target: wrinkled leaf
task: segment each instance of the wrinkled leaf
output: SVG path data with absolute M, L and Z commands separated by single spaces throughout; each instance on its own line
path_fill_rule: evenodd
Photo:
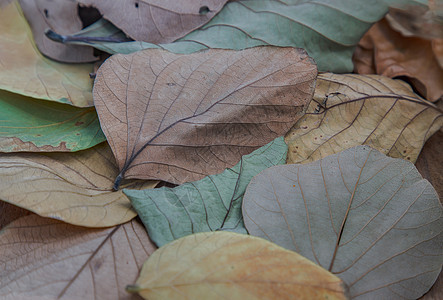
M 436 190 L 438 195 L 440 196 L 440 201 L 443 201 L 443 168 L 442 170 L 443 162 L 442 150 L 443 148 L 443 131 L 441 130 L 435 133 L 426 143 L 423 148 L 418 158 L 416 163 L 416 167 L 423 177 L 430 181 Z
M 142 226 L 135 221 L 115 227 L 104 229 L 87 229 L 66 224 L 53 220 L 33 215 L 22 218 L 12 223 L 0 232 L 0 256 L 1 260 L 0 277 L 0 298 L 5 300 L 28 299 L 117 299 L 122 300 L 137 299 L 126 293 L 124 289 L 126 285 L 136 279 L 140 268 L 149 255 L 155 250 Z
M 17 2 L 15 1 L 1 8 L 0 13 L 0 89 L 36 98 L 60 102 L 82 107 L 93 105 L 91 90 L 92 88 L 92 81 L 89 77 L 89 73 L 93 71 L 93 64 L 64 64 L 56 62 L 45 57 L 38 51 L 33 39 L 31 31 L 27 23 Z
M 294 252 L 282 248 L 265 240 L 246 235 L 224 232 L 201 233 L 179 239 L 155 251 L 144 264 L 140 276 L 134 286 L 129 286 L 128 290 L 139 292 L 145 299 L 200 299 L 203 295 L 207 299 L 347 299 L 345 286 L 340 279 L 303 257 Z
M 31 212 L 3 201 L 0 201 L 0 230 L 7 225 L 13 221 L 21 217 L 31 214 Z
M 406 37 L 392 29 L 385 18 L 372 27 L 361 40 L 354 55 L 355 72 L 362 74 L 371 74 L 375 73 L 389 77 L 394 77 L 405 76 L 417 90 L 429 100 L 434 101 L 440 99 L 443 95 L 443 70 L 438 61 L 443 59 L 443 40 L 435 40 L 431 41 L 418 37 Z M 435 44 L 439 44 L 441 47 L 435 47 Z
M 103 131 L 107 137 L 121 171 L 116 181 L 116 189 L 121 178 L 157 179 L 177 183 L 198 180 L 209 174 L 214 174 L 234 165 L 244 155 L 284 134 L 300 116 L 303 106 L 312 98 L 316 74 L 316 66 L 302 49 L 290 48 L 258 47 L 239 51 L 213 49 L 189 55 L 174 54 L 164 50 L 151 49 L 128 55 L 116 55 L 107 60 L 98 71 L 94 87 L 94 100 Z
M 152 241 L 158 246 L 162 246 L 169 242 L 192 233 L 221 230 L 226 230 L 246 233 L 241 214 L 241 205 L 244 193 L 252 177 L 269 167 L 285 163 L 287 152 L 287 146 L 281 137 L 243 157 L 234 167 L 216 175 L 210 175 L 198 181 L 183 184 L 174 188 L 161 188 L 141 191 L 125 189 L 124 193 L 130 198 L 132 205 L 139 215 L 144 224 Z
M 107 227 L 127 222 L 137 215 L 132 208 L 129 201 L 122 191 L 113 192 L 113 180 L 118 173 L 118 169 L 110 149 L 106 142 L 91 149 L 74 153 L 28 154 L 0 154 L 0 200 L 22 207 L 43 216 L 57 219 L 72 224 L 90 227 Z M 132 181 L 124 184 L 125 187 L 136 189 L 146 188 L 153 188 L 158 182 L 140 181 Z
M 0 152 L 17 152 L 21 151 L 34 152 L 62 151 L 63 152 L 76 151 L 86 149 L 104 141 L 105 137 L 101 130 L 97 114 L 94 108 L 78 108 L 67 105 L 39 100 L 0 90 Z
M 99 59 L 93 55 L 93 48 L 89 47 L 72 45 L 65 45 L 52 41 L 44 35 L 45 30 L 50 29 L 56 30 L 61 34 L 71 34 L 82 29 L 82 23 L 78 15 L 77 5 L 76 1 L 68 0 L 64 0 L 55 2 L 52 0 L 19 0 L 20 5 L 27 20 L 31 28 L 35 42 L 39 50 L 46 56 L 59 61 L 73 63 L 79 63 L 92 62 Z
M 210 22 L 173 43 L 159 45 L 141 42 L 116 43 L 102 42 L 86 43 L 109 53 L 128 53 L 148 48 L 162 48 L 177 53 L 190 53 L 207 48 L 242 49 L 262 45 L 271 45 L 287 47 L 298 47 L 306 49 L 309 55 L 314 58 L 320 71 L 343 72 L 351 72 L 353 68 L 352 57 L 355 47 L 361 38 L 371 25 L 381 19 L 388 12 L 388 5 L 394 4 L 402 6 L 404 4 L 425 4 L 426 1 L 402 0 L 375 0 L 370 2 L 363 0 L 303 0 L 288 0 L 284 1 L 274 0 L 250 1 L 230 1 L 225 6 Z M 86 44 L 78 41 L 73 43 Z
M 443 226 L 442 207 L 431 184 L 422 178 L 412 163 L 399 159 L 393 159 L 367 146 L 358 146 L 308 164 L 296 164 L 271 167 L 253 178 L 245 193 L 242 210 L 245 224 L 250 234 L 265 238 L 286 248 L 297 252 L 340 277 L 348 285 L 352 299 L 416 299 L 429 290 L 440 272 L 443 262 L 441 247 L 443 240 L 442 230 Z
M 97 8 L 103 15 L 106 19 L 110 21 L 125 32 L 129 36 L 135 40 L 144 41 L 152 43 L 166 43 L 171 42 L 183 36 L 206 23 L 218 13 L 223 7 L 227 0 L 200 0 L 196 1 L 192 0 L 184 1 L 166 0 L 141 0 L 137 1 L 129 0 L 112 1 L 98 0 L 78 0 L 81 4 L 91 5 Z
M 314 98 L 309 105 L 306 113 L 293 127 L 286 135 L 285 139 L 289 147 L 287 163 L 303 163 L 313 161 L 358 145 L 366 144 L 392 157 L 403 158 L 410 161 L 415 162 L 425 141 L 435 132 L 440 129 L 443 123 L 443 113 L 438 107 L 414 94 L 408 85 L 401 81 L 375 75 L 339 75 L 327 73 L 319 75 Z

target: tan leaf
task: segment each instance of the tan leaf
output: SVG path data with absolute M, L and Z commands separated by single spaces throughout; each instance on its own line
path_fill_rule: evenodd
M 247 235 L 220 231 L 222 232 L 200 233 L 181 238 L 162 247 L 152 254 L 143 266 L 140 276 L 134 286 L 129 286 L 128 290 L 139 292 L 145 299 L 225 299 L 347 299 L 347 289 L 341 280 L 336 276 L 296 253 L 285 249 L 263 239 Z
M 161 49 L 150 49 L 127 55 L 115 55 L 106 61 L 98 71 L 94 87 L 94 100 L 102 128 L 110 144 L 121 171 L 116 181 L 116 188 L 121 177 L 130 178 L 158 179 L 175 183 L 199 180 L 209 174 L 214 174 L 234 165 L 245 155 L 285 133 L 300 116 L 304 106 L 312 96 L 316 74 L 316 66 L 304 50 L 295 48 L 256 47 L 240 51 L 214 49 L 187 55 L 171 53 Z
M 443 70 L 439 64 L 443 58 L 442 41 L 437 39 L 431 41 L 418 37 L 405 37 L 400 33 L 393 30 L 385 18 L 372 26 L 359 43 L 353 57 L 354 67 L 354 71 L 361 74 L 369 74 L 374 73 L 390 77 L 396 77 L 403 76 L 407 77 L 416 89 L 430 101 L 435 101 L 439 99 L 443 96 Z
M 56 62 L 45 57 L 38 51 L 33 39 L 31 31 L 23 15 L 20 7 L 16 0 L 6 5 L 0 9 L 0 88 L 15 93 L 21 94 L 35 98 L 50 100 L 73 105 L 81 107 L 92 106 L 93 104 L 91 91 L 92 87 L 92 81 L 89 77 L 89 73 L 93 71 L 93 64 L 64 64 Z
M 51 29 L 61 34 L 72 34 L 82 29 L 82 23 L 78 15 L 77 2 L 70 0 L 63 0 L 55 2 L 52 0 L 19 0 L 21 7 L 26 18 L 30 25 L 34 38 L 36 44 L 39 50 L 45 55 L 53 59 L 64 62 L 75 63 L 81 63 L 97 61 L 98 57 L 94 56 L 92 47 L 72 45 L 67 45 L 52 41 L 44 35 L 46 29 Z
M 31 214 L 29 211 L 16 206 L 15 206 L 3 201 L 0 201 L 0 230 L 7 225 L 13 221 L 21 217 Z
M 129 199 L 120 191 L 115 192 L 112 190 L 113 180 L 118 173 L 117 167 L 110 148 L 105 142 L 93 148 L 69 154 L 63 153 L 56 153 L 40 154 L 36 153 L 22 154 L 0 154 L 0 199 L 29 210 L 43 216 L 57 219 L 72 224 L 90 227 L 106 227 L 127 222 L 136 216 L 136 212 L 132 208 Z M 133 181 L 124 183 L 124 187 L 139 189 L 153 188 L 157 183 L 152 181 Z
M 81 3 L 94 6 L 102 13 L 104 17 L 113 23 L 133 39 L 153 43 L 168 43 L 174 41 L 206 23 L 214 17 L 224 6 L 227 0 L 189 0 L 185 1 L 167 0 L 140 0 L 136 1 L 132 0 L 108 1 L 104 0 L 77 0 Z
M 443 148 L 443 131 L 441 130 L 435 133 L 425 144 L 417 160 L 416 165 L 417 168 L 423 177 L 430 181 L 436 190 L 440 198 L 440 201 L 443 202 L 443 168 L 442 170 L 443 162 L 442 150 Z
M 414 94 L 406 83 L 400 80 L 395 80 L 376 75 L 359 75 L 353 74 L 341 75 L 327 73 L 319 75 L 314 97 L 309 106 L 306 113 L 293 127 L 286 135 L 285 140 L 289 146 L 287 163 L 307 163 L 358 145 L 368 145 L 387 155 L 396 158 L 403 158 L 410 161 L 415 162 L 425 141 L 443 125 L 443 113 L 438 107 Z
M 70 225 L 54 220 L 33 215 L 18 219 L 5 228 L 0 233 L 0 254 L 2 266 L 0 270 L 0 296 L 1 300 L 32 299 L 116 299 L 123 300 L 136 299 L 124 291 L 126 285 L 136 279 L 138 273 L 143 263 L 151 253 L 155 250 L 155 246 L 151 243 L 143 227 L 135 220 L 120 226 L 104 229 L 87 229 Z

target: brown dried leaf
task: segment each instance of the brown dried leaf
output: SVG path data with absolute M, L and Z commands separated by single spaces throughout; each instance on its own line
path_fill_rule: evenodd
M 163 246 L 151 255 L 144 265 L 135 285 L 129 287 L 130 290 L 139 292 L 145 299 L 228 299 L 235 300 L 256 299 L 348 299 L 347 287 L 339 278 L 302 256 L 263 239 L 237 233 L 218 231 L 220 232 L 202 233 L 187 236 Z
M 70 225 L 54 220 L 33 215 L 18 219 L 5 228 L 0 233 L 0 255 L 1 259 L 0 278 L 0 298 L 4 300 L 32 299 L 138 299 L 125 292 L 125 286 L 135 280 L 143 263 L 156 248 L 150 241 L 143 227 L 135 220 L 120 226 L 104 229 L 87 229 Z
M 116 188 L 121 177 L 130 178 L 158 179 L 175 183 L 199 180 L 209 174 L 215 174 L 234 165 L 246 154 L 284 134 L 299 117 L 304 106 L 312 97 L 316 74 L 316 66 L 304 50 L 293 48 L 256 47 L 240 51 L 214 49 L 187 55 L 175 54 L 159 49 L 150 49 L 127 55 L 115 55 L 106 61 L 98 71 L 94 87 L 94 100 L 103 130 L 108 139 L 121 171 L 116 181 Z
M 15 206 L 3 201 L 0 201 L 0 230 L 5 226 L 12 222 L 13 221 L 21 217 L 31 214 L 29 211 L 16 206 Z
M 172 42 L 206 23 L 214 17 L 224 6 L 227 0 L 189 0 L 185 1 L 167 0 L 123 0 L 117 1 L 95 0 L 79 0 L 80 3 L 96 7 L 103 15 L 107 19 L 113 23 L 133 39 L 157 44 Z
M 374 73 L 393 78 L 393 77 L 406 76 L 416 89 L 430 101 L 435 101 L 439 99 L 443 96 L 443 70 L 438 63 L 443 59 L 443 47 L 439 47 L 443 41 L 437 39 L 432 41 L 417 37 L 405 37 L 392 29 L 385 18 L 372 26 L 359 43 L 353 57 L 354 67 L 354 71 L 361 74 L 370 74 Z
M 439 130 L 426 142 L 417 160 L 416 165 L 417 168 L 423 177 L 430 181 L 436 190 L 440 198 L 440 201 L 443 202 L 443 168 L 442 170 L 443 162 L 443 131 Z
M 24 14 L 31 28 L 35 42 L 39 50 L 45 55 L 53 59 L 64 62 L 75 63 L 81 63 L 97 61 L 98 57 L 93 56 L 93 47 L 71 45 L 67 45 L 53 41 L 46 37 L 44 33 L 46 29 L 51 29 L 61 34 L 72 34 L 82 29 L 82 23 L 77 12 L 77 5 L 76 1 L 68 0 L 64 0 L 55 2 L 52 0 L 18 0 L 21 6 Z
M 319 74 L 314 97 L 305 114 L 286 135 L 285 140 L 289 147 L 287 163 L 305 163 L 317 160 L 349 148 L 364 144 L 368 145 L 389 156 L 415 162 L 425 141 L 443 125 L 443 112 L 434 104 L 421 98 L 412 92 L 409 86 L 401 80 L 396 80 L 376 75 L 359 75 L 353 74 L 341 75 L 329 73 Z
M 122 190 L 116 192 L 112 190 L 113 180 L 118 173 L 118 169 L 110 149 L 106 142 L 91 149 L 68 154 L 64 153 L 56 153 L 40 154 L 36 153 L 18 154 L 0 154 L 0 199 L 31 211 L 43 216 L 57 219 L 69 223 L 89 227 L 107 227 L 127 222 L 136 216 L 128 198 L 123 194 Z M 158 182 L 143 181 L 126 182 L 123 187 L 139 189 L 153 188 Z

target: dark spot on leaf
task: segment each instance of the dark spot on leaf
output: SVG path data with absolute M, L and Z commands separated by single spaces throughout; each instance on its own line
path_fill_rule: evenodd
M 307 126 L 301 126 L 302 129 L 307 129 L 309 127 Z
M 79 126 L 83 124 L 84 124 L 84 122 L 78 121 L 75 123 L 75 126 Z
M 48 10 L 46 9 L 44 9 L 44 14 L 47 19 L 49 17 Z
M 405 150 L 403 150 L 404 155 L 407 151 Z
M 138 8 L 139 7 L 139 3 L 137 1 L 135 4 L 135 8 Z
M 175 86 L 177 84 L 173 83 L 167 83 L 168 86 Z
M 410 160 L 412 158 L 408 157 L 407 156 L 407 160 Z
M 95 260 L 93 267 L 94 271 L 96 271 L 101 267 L 103 263 L 103 259 L 101 258 L 99 258 L 99 260 L 98 258 L 96 262 Z
M 201 8 L 200 6 L 199 13 L 201 15 L 205 15 L 210 11 L 208 7 L 209 6 L 202 6 Z
M 42 135 L 40 134 L 36 134 L 37 137 L 40 137 Z
M 317 140 L 317 137 L 315 137 L 314 140 Z
M 81 135 L 79 134 L 81 133 L 76 133 L 77 136 Z

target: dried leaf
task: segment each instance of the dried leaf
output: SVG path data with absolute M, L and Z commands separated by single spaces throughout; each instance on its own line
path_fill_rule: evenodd
M 443 162 L 442 150 L 443 148 L 443 131 L 441 130 L 435 133 L 426 143 L 423 148 L 417 160 L 416 165 L 417 168 L 420 173 L 425 179 L 429 180 L 436 190 L 438 195 L 440 196 L 440 201 L 443 202 L 443 168 L 442 170 Z
M 340 277 L 348 285 L 352 299 L 416 299 L 429 290 L 440 272 L 443 262 L 441 247 L 443 240 L 443 209 L 431 184 L 422 178 L 412 163 L 399 159 L 393 159 L 367 146 L 358 146 L 308 164 L 298 164 L 277 166 L 267 169 L 252 179 L 245 193 L 242 210 L 245 224 L 250 234 L 265 238 L 286 248 L 297 252 Z
M 402 158 L 415 162 L 425 141 L 443 125 L 443 113 L 438 107 L 414 94 L 408 85 L 401 81 L 375 75 L 339 75 L 327 73 L 319 75 L 314 98 L 311 102 L 306 113 L 293 127 L 285 139 L 289 147 L 287 163 L 303 163 L 313 161 L 358 145 L 366 144 L 392 157 Z
M 213 49 L 189 55 L 174 54 L 164 50 L 151 49 L 128 55 L 116 55 L 107 60 L 98 71 L 94 87 L 94 100 L 103 130 L 108 139 L 121 171 L 116 181 L 116 189 L 121 178 L 157 179 L 177 183 L 198 180 L 209 174 L 215 174 L 237 163 L 242 156 L 284 134 L 299 117 L 303 107 L 312 96 L 316 74 L 316 66 L 302 49 L 290 48 L 258 47 L 239 51 Z
M 88 150 L 69 154 L 62 153 L 40 154 L 0 154 L 0 200 L 22 207 L 43 216 L 57 219 L 72 224 L 90 227 L 107 227 L 127 222 L 137 215 L 132 208 L 129 201 L 122 191 L 113 192 L 113 179 L 119 172 L 109 146 L 105 143 Z M 126 188 L 141 189 L 153 188 L 158 182 L 133 181 L 124 184 Z
M 30 25 L 35 42 L 39 50 L 46 56 L 59 61 L 73 63 L 81 63 L 97 61 L 99 57 L 93 56 L 93 47 L 70 45 L 65 45 L 52 41 L 44 35 L 46 29 L 53 29 L 62 34 L 71 34 L 82 29 L 82 23 L 78 15 L 77 5 L 76 1 L 68 0 L 64 0 L 55 2 L 52 0 L 19 0 L 23 13 Z
M 314 58 L 320 71 L 342 72 L 351 72 L 353 68 L 352 57 L 355 47 L 361 38 L 371 25 L 381 19 L 388 12 L 388 5 L 401 5 L 413 3 L 425 4 L 423 0 L 374 0 L 370 2 L 363 0 L 307 0 L 303 1 L 293 0 L 282 1 L 278 0 L 254 1 L 244 0 L 242 1 L 229 1 L 221 11 L 210 22 L 173 43 L 157 45 L 143 42 L 113 43 L 105 41 L 88 42 L 72 41 L 77 44 L 90 45 L 110 53 L 129 53 L 148 48 L 162 48 L 177 53 L 189 53 L 210 48 L 233 49 L 238 50 L 263 45 L 272 45 L 286 47 L 298 47 L 306 49 L 309 55 Z
M 138 292 L 146 299 L 200 299 L 203 295 L 207 299 L 337 299 L 348 299 L 345 286 L 340 279 L 301 256 L 262 239 L 246 235 L 224 232 L 201 233 L 182 238 L 167 245 L 155 251 L 144 264 L 139 278 L 134 286 L 128 286 L 129 290 Z
M 10 204 L 6 202 L 0 201 L 0 230 L 7 225 L 13 221 L 21 217 L 31 214 L 32 213 L 26 210 Z
M 152 241 L 158 246 L 162 246 L 174 240 L 194 233 L 221 230 L 227 230 L 242 233 L 246 233 L 241 214 L 241 205 L 244 193 L 252 177 L 269 167 L 280 164 L 284 164 L 287 156 L 287 146 L 281 137 L 243 157 L 234 167 L 216 175 L 210 175 L 198 181 L 183 184 L 174 188 L 161 188 L 146 190 L 133 190 L 125 189 L 124 193 L 129 197 L 132 205 L 139 215 L 145 226 Z
M 54 151 L 63 152 L 78 151 L 92 147 L 105 140 L 105 136 L 101 130 L 98 118 L 94 108 L 79 108 L 68 105 L 34 99 L 0 90 L 0 152 L 17 152 L 21 151 L 34 152 L 49 152 Z
M 185 35 L 195 29 L 203 25 L 213 18 L 224 6 L 227 0 L 190 0 L 186 1 L 164 0 L 140 0 L 136 1 L 132 0 L 111 1 L 99 0 L 77 0 L 81 3 L 94 6 L 103 14 L 103 16 L 125 32 L 129 36 L 135 40 L 144 41 L 152 43 L 166 43 L 171 42 Z
M 135 221 L 112 228 L 102 229 L 87 229 L 70 225 L 53 220 L 33 215 L 22 218 L 12 223 L 0 232 L 0 252 L 2 266 L 0 270 L 0 298 L 5 300 L 28 299 L 117 299 L 122 300 L 136 299 L 124 291 L 125 286 L 136 278 L 140 268 L 149 255 L 155 250 L 142 226 Z
M 68 64 L 61 64 L 46 58 L 38 51 L 33 40 L 31 31 L 23 15 L 20 7 L 16 0 L 3 7 L 0 11 L 0 89 L 40 99 L 55 101 L 81 107 L 92 106 L 93 104 L 91 91 L 92 87 L 92 81 L 89 77 L 89 73 L 93 71 L 93 64 L 80 64 L 76 65 Z
M 439 99 L 443 96 L 443 70 L 439 64 L 439 60 L 443 60 L 443 50 L 433 46 L 434 42 L 441 44 L 438 40 L 431 41 L 418 37 L 406 37 L 390 28 L 389 23 L 384 19 L 372 27 L 361 40 L 354 54 L 354 71 L 361 74 L 369 74 L 374 73 L 390 77 L 406 76 L 416 89 L 430 101 L 435 101 Z

